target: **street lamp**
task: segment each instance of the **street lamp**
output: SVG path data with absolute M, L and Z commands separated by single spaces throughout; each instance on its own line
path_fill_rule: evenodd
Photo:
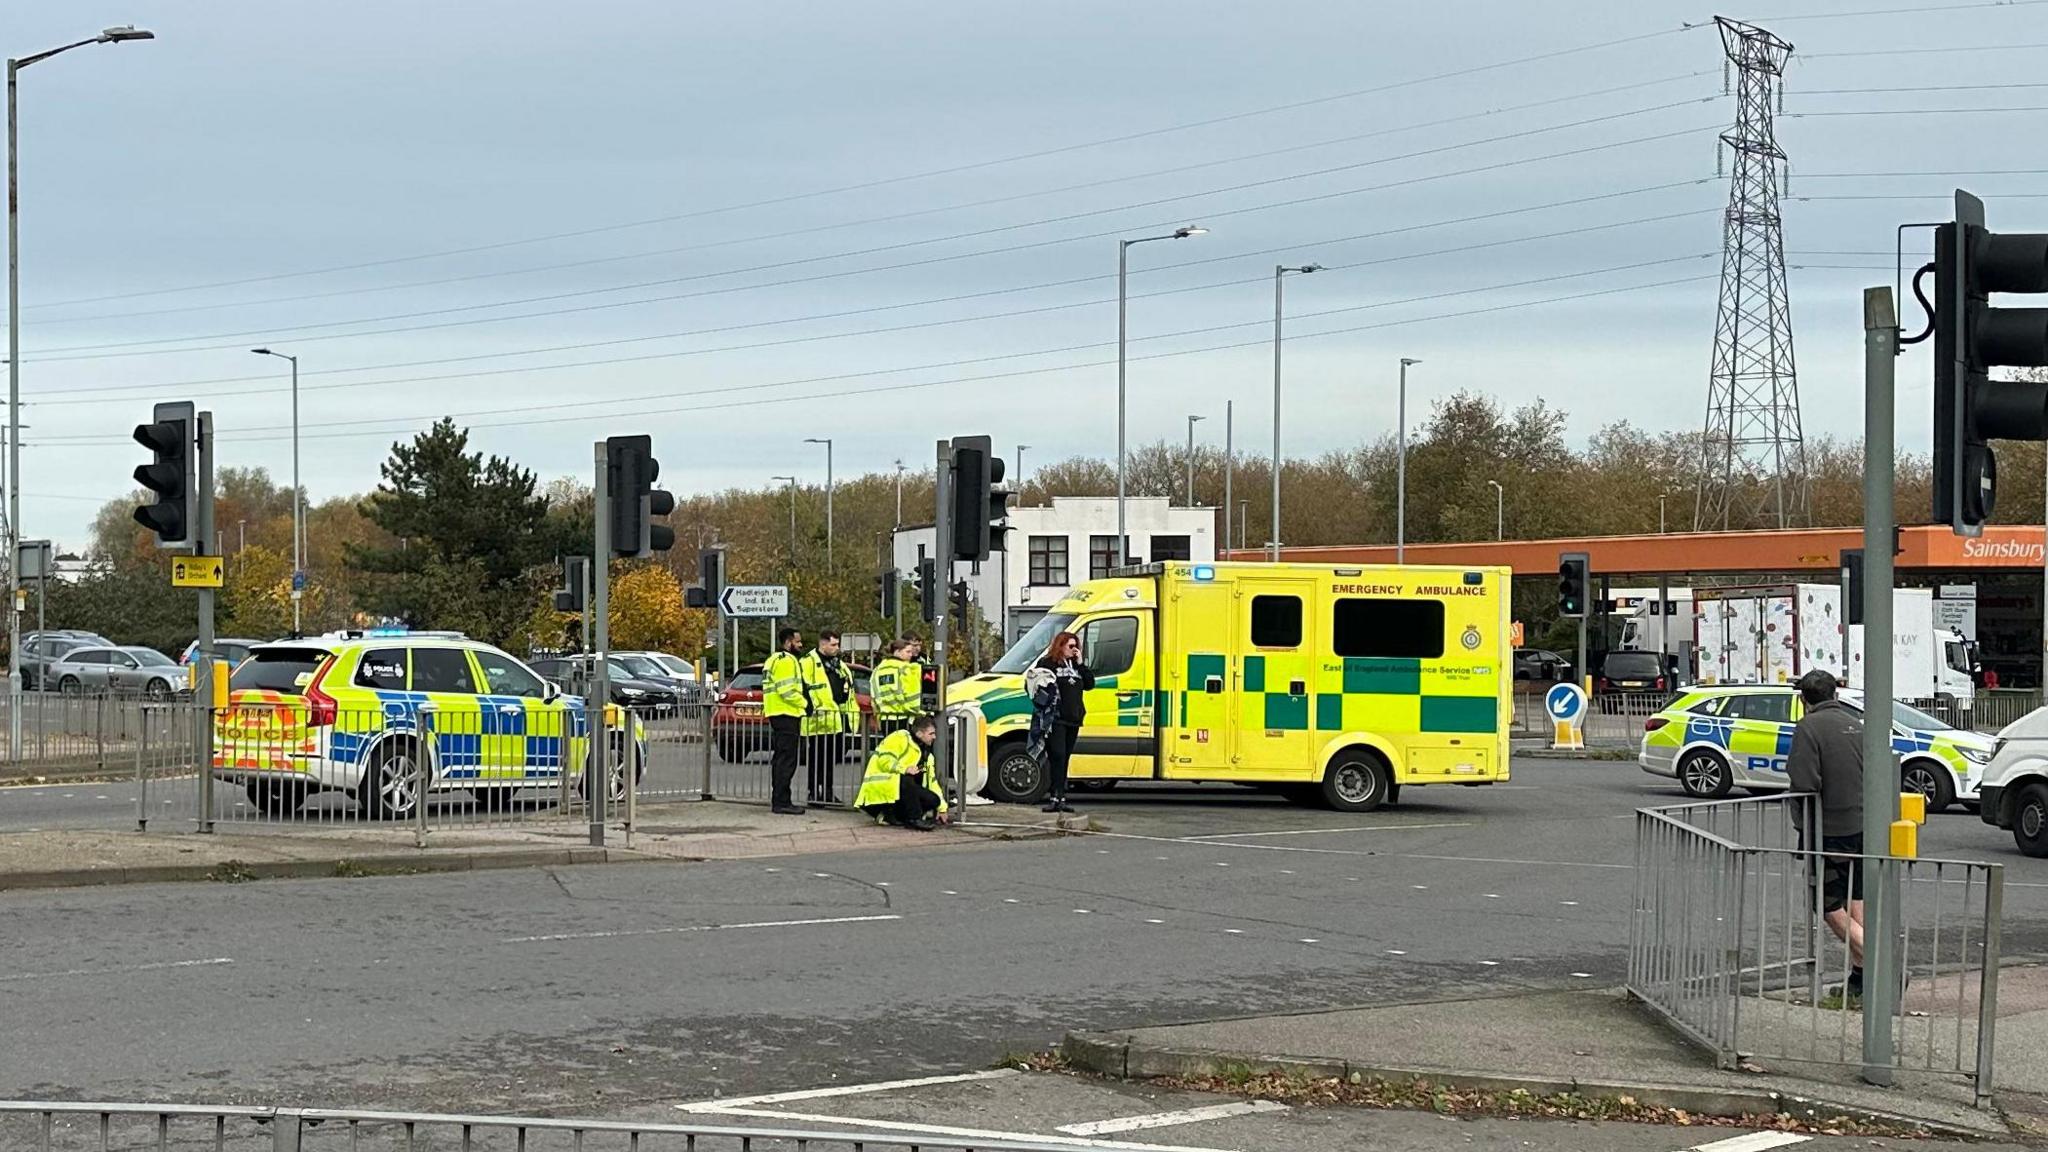
M 1194 484 L 1195 461 L 1194 448 L 1194 426 L 1206 417 L 1190 414 L 1187 418 L 1187 489 L 1186 506 L 1191 509 L 1195 507 Z
M 1496 537 L 1497 541 L 1504 539 L 1504 487 L 1496 480 L 1487 480 L 1488 484 L 1495 489 L 1497 497 L 1497 526 Z
M 291 593 L 293 608 L 293 635 L 300 633 L 300 610 L 302 594 L 304 558 L 303 519 L 300 478 L 298 359 L 296 355 L 280 353 L 266 347 L 251 349 L 251 353 L 286 359 L 291 363 L 292 451 L 292 491 L 293 577 Z
M 833 542 L 833 496 L 834 492 L 833 473 L 833 440 L 829 438 L 806 438 L 804 443 L 824 445 L 826 454 L 826 517 L 828 572 L 832 566 Z
M 1280 526 L 1282 457 L 1281 452 L 1282 347 L 1283 290 L 1284 276 L 1289 273 L 1308 274 L 1323 269 L 1318 263 L 1298 266 L 1276 265 L 1274 290 L 1275 294 L 1273 356 L 1273 447 L 1271 467 L 1271 494 L 1270 559 L 1275 562 L 1280 560 L 1281 538 Z
M 1126 502 L 1127 442 L 1127 370 L 1126 349 L 1127 327 L 1127 249 L 1134 244 L 1163 240 L 1175 240 L 1205 234 L 1208 229 L 1190 224 L 1167 234 L 1118 241 L 1118 326 L 1117 349 L 1118 381 L 1117 424 L 1117 528 L 1114 546 L 1114 567 L 1123 566 L 1127 537 Z
M 1659 494 L 1657 498 L 1659 513 L 1659 535 L 1666 533 L 1666 502 L 1669 494 Z
M 1399 360 L 1400 367 L 1397 406 L 1398 443 L 1397 454 L 1397 564 L 1404 563 L 1405 551 L 1405 464 L 1407 448 L 1405 415 L 1406 375 L 1409 366 L 1421 363 L 1419 359 L 1403 357 Z
M 8 427 L 7 603 L 9 646 L 9 755 L 18 762 L 21 755 L 21 708 L 19 578 L 21 472 L 20 468 L 20 322 L 18 201 L 17 74 L 23 68 L 70 50 L 91 44 L 154 39 L 154 33 L 131 26 L 107 27 L 100 35 L 26 57 L 6 60 L 8 315 Z
M 1021 505 L 1025 482 L 1024 453 L 1033 446 L 1020 444 L 1016 446 L 1017 466 L 1017 473 L 1015 489 Z
M 797 494 L 797 478 L 793 476 L 772 476 L 771 480 L 788 482 L 790 498 L 790 561 L 793 568 L 796 562 L 797 546 L 796 506 Z

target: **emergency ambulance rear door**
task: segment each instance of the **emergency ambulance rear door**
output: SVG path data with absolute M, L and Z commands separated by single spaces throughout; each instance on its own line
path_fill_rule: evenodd
M 1164 702 L 1162 778 L 1225 779 L 1239 770 L 1237 726 L 1239 686 L 1236 637 L 1240 628 L 1241 586 L 1235 581 L 1181 579 L 1171 582 L 1170 600 L 1163 606 L 1160 681 Z
M 1243 608 L 1237 617 L 1237 649 L 1242 655 L 1235 754 L 1244 775 L 1269 780 L 1306 779 L 1318 774 L 1316 737 L 1311 725 L 1310 700 L 1315 661 L 1312 639 L 1320 634 L 1314 615 L 1318 585 L 1314 579 L 1246 575 L 1241 586 Z
M 1082 661 L 1095 676 L 1096 688 L 1085 695 L 1085 715 L 1070 765 L 1070 776 L 1077 778 L 1151 778 L 1156 759 L 1154 611 L 1148 607 L 1090 615 L 1078 628 Z

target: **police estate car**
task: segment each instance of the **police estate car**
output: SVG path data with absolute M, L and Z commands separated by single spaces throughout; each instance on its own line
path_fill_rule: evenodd
M 1646 773 L 1676 779 L 1688 795 L 1708 799 L 1724 797 L 1736 786 L 1756 792 L 1787 789 L 1786 764 L 1796 723 L 1803 714 L 1803 705 L 1792 685 L 1716 685 L 1689 690 L 1647 721 L 1638 762 Z M 1992 738 L 1954 728 L 1909 706 L 1894 701 L 1892 747 L 1902 757 L 1902 786 L 1926 796 L 1929 811 L 1939 811 L 1958 801 L 1976 802 L 1983 769 L 1994 747 Z M 1844 690 L 1839 694 L 1844 703 L 1861 710 L 1861 693 Z
M 291 814 L 313 793 L 347 791 L 367 817 L 405 817 L 418 809 L 423 761 L 428 791 L 466 790 L 487 805 L 502 806 L 519 788 L 555 785 L 567 774 L 589 800 L 589 730 L 582 698 L 567 695 L 498 648 L 449 633 L 393 633 L 370 631 L 256 645 L 231 677 L 228 707 L 216 721 L 214 765 L 220 778 L 243 785 L 257 809 L 275 815 Z M 606 726 L 613 732 L 607 793 L 614 802 L 624 797 L 624 711 L 609 707 Z M 644 765 L 644 732 L 635 720 L 633 732 Z

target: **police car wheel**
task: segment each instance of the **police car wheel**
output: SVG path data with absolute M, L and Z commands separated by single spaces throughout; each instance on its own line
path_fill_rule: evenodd
M 984 790 L 991 799 L 1002 803 L 1025 804 L 1036 803 L 1046 794 L 1049 784 L 1046 766 L 1040 759 L 1029 754 L 1022 740 L 1012 740 L 998 746 Z
M 308 797 L 309 789 L 304 782 L 287 780 L 254 779 L 246 782 L 245 789 L 252 806 L 265 815 L 274 816 L 293 816 Z
M 2013 802 L 2013 818 L 2012 827 L 2016 845 L 2025 856 L 2036 858 L 2048 857 L 2048 786 L 2036 781 L 2023 788 Z
M 1728 795 L 1732 787 L 1732 773 L 1726 760 L 1717 753 L 1704 749 L 1696 749 L 1682 756 L 1677 766 L 1677 775 L 1683 791 L 1690 796 L 1705 799 L 1719 799 Z
M 606 766 L 606 800 L 608 804 L 622 803 L 625 797 L 626 750 L 623 738 L 615 735 L 611 740 Z M 586 769 L 582 775 L 581 791 L 587 804 L 593 797 L 593 776 L 586 763 Z
M 1391 785 L 1390 776 L 1384 763 L 1372 752 L 1354 749 L 1339 754 L 1326 771 L 1322 787 L 1323 799 L 1332 808 L 1342 811 L 1365 812 L 1375 810 L 1388 801 Z
M 370 818 L 405 818 L 414 814 L 420 802 L 419 747 L 409 739 L 390 740 L 379 747 L 363 781 L 356 791 L 356 802 Z
M 1954 787 L 1947 768 L 1933 761 L 1917 759 L 1906 762 L 1902 768 L 1902 788 L 1919 793 L 1926 799 L 1926 811 L 1931 814 L 1944 811 L 1955 802 Z

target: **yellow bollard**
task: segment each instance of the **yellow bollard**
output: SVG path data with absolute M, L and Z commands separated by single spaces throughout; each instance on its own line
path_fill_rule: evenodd
M 1924 825 L 1926 821 L 1926 797 L 1917 791 L 1901 792 L 1899 811 L 1901 819 L 1912 822 L 1916 825 Z
M 1890 827 L 1890 853 L 1894 858 L 1917 859 L 1917 836 L 1919 825 L 1908 819 L 1902 819 L 1892 823 Z

